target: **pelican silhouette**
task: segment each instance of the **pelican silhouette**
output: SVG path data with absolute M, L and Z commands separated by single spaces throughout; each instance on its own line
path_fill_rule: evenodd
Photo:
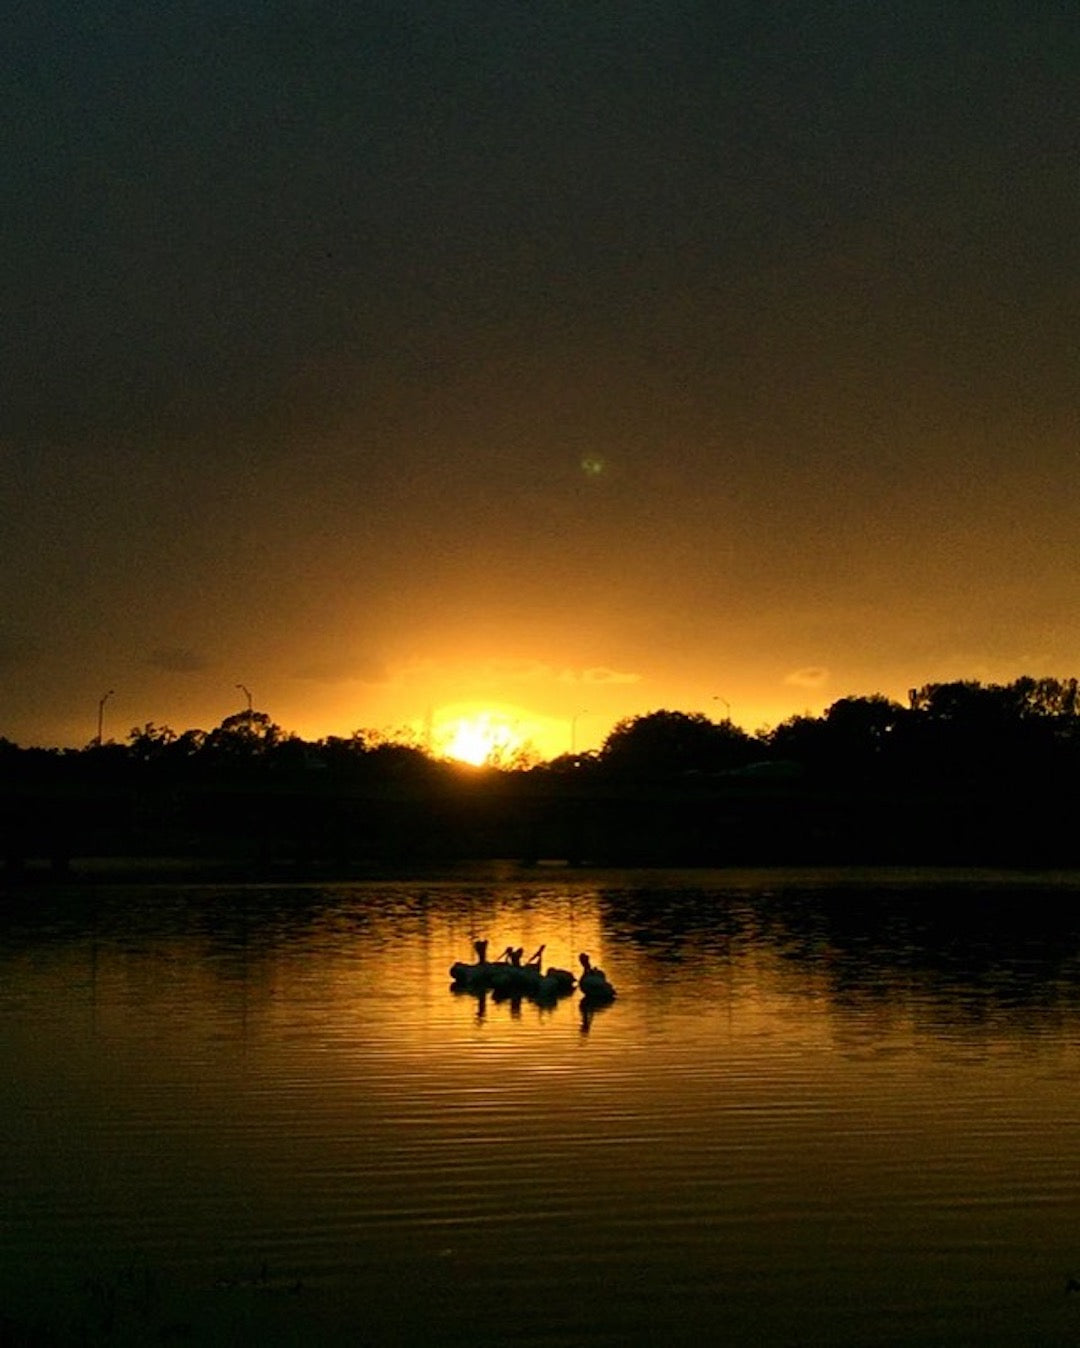
M 484 983 L 491 979 L 492 970 L 502 966 L 500 962 L 507 959 L 512 953 L 510 946 L 494 961 L 488 961 L 487 956 L 488 941 L 486 939 L 474 941 L 474 950 L 477 956 L 477 963 L 455 962 L 448 971 L 455 984 L 466 986 L 474 986 L 479 983 Z
M 612 1001 L 615 997 L 615 990 L 602 970 L 592 965 L 590 956 L 583 952 L 578 956 L 583 971 L 579 979 L 579 987 L 584 996 L 593 1001 Z

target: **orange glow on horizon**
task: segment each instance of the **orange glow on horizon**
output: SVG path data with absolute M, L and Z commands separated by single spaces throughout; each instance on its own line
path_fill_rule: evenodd
M 522 749 L 523 739 L 506 721 L 495 713 L 481 712 L 472 716 L 460 718 L 446 726 L 438 746 L 443 755 L 477 766 L 491 762 L 500 762 L 511 758 Z
M 548 759 L 565 751 L 565 730 L 560 722 L 502 703 L 469 703 L 452 705 L 438 710 L 432 716 L 429 737 L 431 751 L 437 755 L 473 765 L 512 766 L 523 758 Z

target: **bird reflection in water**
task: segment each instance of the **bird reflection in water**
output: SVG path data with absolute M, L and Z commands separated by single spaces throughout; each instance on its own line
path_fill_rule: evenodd
M 499 1000 L 492 997 L 490 988 L 486 982 L 473 983 L 465 982 L 455 982 L 450 985 L 450 992 L 455 998 L 470 999 L 475 1003 L 475 1022 L 479 1025 L 483 1024 L 487 1019 L 489 1007 L 489 1000 Z
M 611 1004 L 611 999 L 603 1000 L 596 1000 L 586 995 L 581 998 L 579 1004 L 579 1009 L 581 1021 L 580 1028 L 581 1035 L 589 1035 L 594 1018 L 605 1013 Z

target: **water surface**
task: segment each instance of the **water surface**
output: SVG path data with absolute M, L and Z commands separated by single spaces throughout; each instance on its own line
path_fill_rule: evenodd
M 1080 1293 L 1065 1290 L 1080 1264 L 1080 876 L 723 873 L 610 875 L 538 871 L 495 879 L 296 888 L 143 887 L 28 891 L 5 899 L 0 952 L 0 1290 L 7 1334 L 17 1342 L 388 1343 L 1074 1344 L 1080 1337 Z M 479 937 L 536 948 L 566 967 L 587 949 L 619 988 L 615 1005 L 590 1010 L 575 995 L 550 1008 L 450 992 L 447 969 Z

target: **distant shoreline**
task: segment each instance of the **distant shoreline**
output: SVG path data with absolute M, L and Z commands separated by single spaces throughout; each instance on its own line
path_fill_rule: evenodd
M 71 888 L 222 885 L 232 887 L 320 886 L 411 883 L 479 885 L 549 883 L 554 879 L 617 884 L 620 878 L 654 879 L 659 887 L 700 882 L 707 876 L 721 876 L 734 887 L 762 883 L 844 886 L 867 884 L 883 887 L 922 885 L 990 885 L 998 887 L 1031 884 L 1080 888 L 1080 867 L 955 864 L 780 863 L 772 864 L 681 864 L 633 865 L 573 863 L 554 857 L 534 863 L 508 858 L 479 859 L 397 865 L 359 864 L 343 868 L 287 865 L 253 866 L 225 858 L 143 857 L 75 857 L 66 869 L 56 872 L 46 860 L 31 860 L 17 872 L 0 871 L 0 896 L 7 890 Z

